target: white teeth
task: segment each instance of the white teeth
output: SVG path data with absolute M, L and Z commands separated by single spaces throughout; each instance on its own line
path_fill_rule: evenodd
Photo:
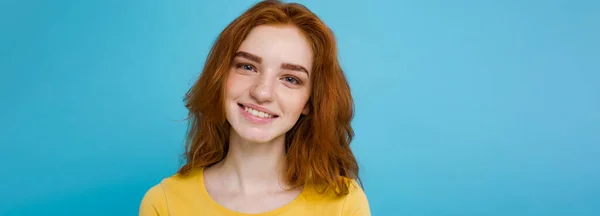
M 265 113 L 264 112 L 253 109 L 252 108 L 244 107 L 245 110 L 252 115 L 260 118 L 273 118 L 273 116 L 269 114 Z

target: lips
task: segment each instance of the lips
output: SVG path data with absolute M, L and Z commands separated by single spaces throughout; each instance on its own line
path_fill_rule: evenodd
M 275 114 L 264 109 L 265 108 L 260 108 L 255 106 L 249 105 L 239 104 L 238 102 L 238 106 L 244 110 L 249 114 L 255 117 L 265 119 L 269 119 L 276 118 L 279 116 Z

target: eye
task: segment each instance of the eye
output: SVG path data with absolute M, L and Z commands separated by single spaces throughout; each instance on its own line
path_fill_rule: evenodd
M 250 65 L 245 64 L 241 67 L 243 67 L 243 69 L 249 70 L 253 70 L 253 67 Z
M 282 78 L 284 79 L 284 81 L 297 85 L 298 84 L 300 84 L 300 82 L 297 78 L 289 76 L 287 77 Z
M 238 64 L 237 63 L 236 67 L 243 70 L 256 71 L 256 69 L 253 65 L 242 63 Z

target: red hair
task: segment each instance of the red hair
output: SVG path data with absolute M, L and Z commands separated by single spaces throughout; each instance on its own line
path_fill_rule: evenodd
M 351 123 L 353 116 L 353 101 L 348 83 L 338 61 L 336 43 L 333 32 L 313 13 L 302 5 L 295 3 L 286 3 L 276 0 L 268 0 L 257 3 L 232 22 L 221 32 L 208 55 L 201 76 L 187 93 L 185 98 L 186 106 L 189 111 L 189 124 L 185 152 L 185 163 L 178 172 L 184 175 L 193 168 L 210 166 L 224 159 L 227 153 L 230 126 L 226 119 L 224 104 L 225 82 L 235 53 L 251 29 L 259 25 L 293 25 L 300 29 L 311 44 L 314 59 L 311 94 L 309 100 L 310 111 L 308 115 L 301 116 L 293 128 L 285 134 L 285 140 L 287 159 L 286 178 L 289 184 L 295 187 L 305 185 L 320 185 L 325 189 L 334 191 L 336 195 L 346 195 L 349 191 L 346 179 L 353 179 L 359 182 L 358 165 L 349 145 L 354 135 Z

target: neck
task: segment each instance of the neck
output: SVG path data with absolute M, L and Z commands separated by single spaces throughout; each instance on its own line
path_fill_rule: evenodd
M 225 158 L 220 164 L 218 168 L 223 178 L 222 180 L 230 183 L 229 189 L 232 190 L 247 193 L 251 193 L 261 191 L 281 191 L 284 184 L 282 172 L 286 164 L 284 136 L 275 139 L 266 143 L 253 143 L 242 138 L 232 130 L 229 142 L 229 149 Z

